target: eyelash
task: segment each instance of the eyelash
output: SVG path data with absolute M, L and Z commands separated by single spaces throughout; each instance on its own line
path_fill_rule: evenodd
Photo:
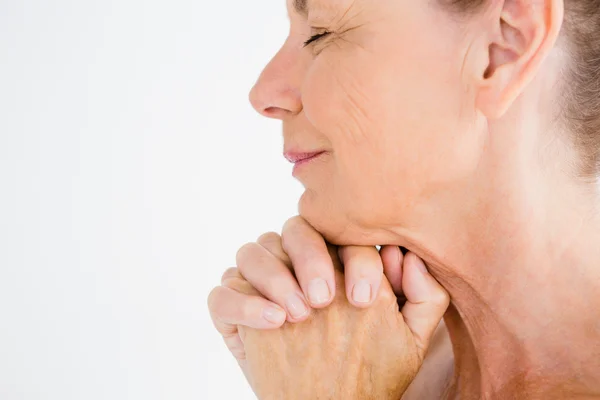
M 304 47 L 305 47 L 318 40 L 330 34 L 332 32 L 328 32 L 326 31 L 321 33 L 313 35 L 307 40 L 304 43 Z

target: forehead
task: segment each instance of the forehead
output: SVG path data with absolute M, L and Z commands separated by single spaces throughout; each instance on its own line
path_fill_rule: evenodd
M 313 14 L 335 13 L 337 14 L 346 12 L 355 0 L 288 0 L 288 4 L 290 4 L 291 11 L 302 16 L 306 17 Z

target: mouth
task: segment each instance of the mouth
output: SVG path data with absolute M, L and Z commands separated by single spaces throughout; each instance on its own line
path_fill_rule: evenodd
M 315 160 L 326 153 L 326 151 L 318 151 L 314 152 L 285 152 L 284 156 L 288 161 L 294 165 L 293 175 L 295 175 L 300 167 L 305 165 Z

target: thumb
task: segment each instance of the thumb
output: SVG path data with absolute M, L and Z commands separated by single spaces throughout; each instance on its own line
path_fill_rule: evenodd
M 417 347 L 419 348 L 421 359 L 423 359 L 431 338 L 448 307 L 450 302 L 449 295 L 443 287 L 437 282 L 433 276 L 429 274 L 423 261 L 413 253 L 409 252 L 404 258 L 402 284 L 403 290 L 407 300 L 401 311 L 405 321 L 414 336 Z

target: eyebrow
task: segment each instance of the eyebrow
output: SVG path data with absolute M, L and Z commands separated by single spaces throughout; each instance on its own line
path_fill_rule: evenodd
M 294 0 L 294 7 L 297 12 L 302 15 L 306 16 L 308 13 L 308 0 Z

